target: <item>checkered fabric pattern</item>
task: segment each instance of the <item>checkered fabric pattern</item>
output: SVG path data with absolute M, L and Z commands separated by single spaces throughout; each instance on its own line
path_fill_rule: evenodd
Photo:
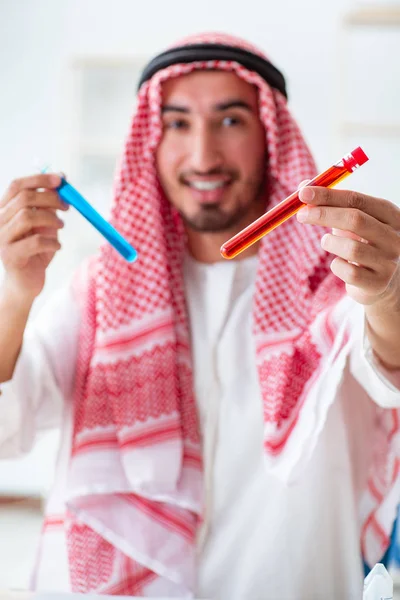
M 72 587 L 75 592 L 100 592 L 149 596 L 172 590 L 177 595 L 191 592 L 195 584 L 195 532 L 202 515 L 203 484 L 201 443 L 193 386 L 189 330 L 184 294 L 182 269 L 185 239 L 182 223 L 160 187 L 155 166 L 155 151 L 162 136 L 161 107 L 163 81 L 199 70 L 214 69 L 230 71 L 258 89 L 260 118 L 264 126 L 268 151 L 268 206 L 273 206 L 295 190 L 301 181 L 315 177 L 315 164 L 284 97 L 256 74 L 231 61 L 203 61 L 174 65 L 156 73 L 139 91 L 137 109 L 130 126 L 115 188 L 112 222 L 138 250 L 138 261 L 132 265 L 124 261 L 106 244 L 76 286 L 83 305 L 83 318 L 76 384 L 74 428 L 71 459 L 69 512 L 66 521 Z M 317 227 L 304 227 L 293 218 L 262 239 L 254 300 L 253 319 L 258 371 L 264 405 L 265 453 L 272 462 L 286 456 L 311 386 L 335 343 L 336 330 L 331 321 L 332 311 L 344 293 L 344 285 L 330 273 L 330 260 L 319 244 L 324 231 Z M 262 53 L 245 41 L 218 33 L 189 37 L 183 43 L 223 43 Z M 326 334 L 323 345 L 315 340 L 316 322 L 320 337 Z M 370 519 L 378 503 L 373 504 L 365 517 Z

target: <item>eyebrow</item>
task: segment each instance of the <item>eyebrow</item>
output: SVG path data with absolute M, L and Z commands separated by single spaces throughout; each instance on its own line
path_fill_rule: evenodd
M 242 100 L 233 99 L 225 102 L 219 103 L 213 106 L 213 110 L 221 112 L 229 109 L 236 108 L 241 108 L 253 112 L 253 109 L 250 104 Z M 166 104 L 162 108 L 162 114 L 169 112 L 176 112 L 184 114 L 188 114 L 191 112 L 189 108 L 181 105 Z

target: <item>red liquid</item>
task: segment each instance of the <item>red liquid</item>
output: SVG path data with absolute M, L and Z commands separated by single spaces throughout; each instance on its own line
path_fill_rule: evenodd
M 256 242 L 299 211 L 305 204 L 300 201 L 297 190 L 276 206 L 249 225 L 222 245 L 220 250 L 223 257 L 227 259 L 232 259 L 251 245 Z M 331 187 L 338 183 L 353 172 L 345 166 L 340 166 L 334 165 L 324 172 L 318 175 L 307 184 L 311 186 Z

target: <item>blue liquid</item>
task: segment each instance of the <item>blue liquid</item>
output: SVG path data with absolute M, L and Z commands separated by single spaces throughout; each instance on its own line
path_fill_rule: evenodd
M 137 252 L 113 226 L 109 223 L 86 201 L 80 193 L 63 178 L 61 184 L 57 189 L 58 194 L 64 202 L 71 205 L 79 211 L 104 237 L 128 262 L 132 262 L 136 260 L 137 256 Z

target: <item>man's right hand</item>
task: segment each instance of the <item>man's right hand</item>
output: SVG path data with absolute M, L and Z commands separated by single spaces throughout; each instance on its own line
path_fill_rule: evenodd
M 61 247 L 57 237 L 59 228 L 63 227 L 63 222 L 57 217 L 56 210 L 67 210 L 68 206 L 62 202 L 55 190 L 60 185 L 61 179 L 57 174 L 39 174 L 13 181 L 0 201 L 0 257 L 6 271 L 5 286 L 21 299 L 32 302 L 40 293 L 44 287 L 46 270 L 55 254 Z

